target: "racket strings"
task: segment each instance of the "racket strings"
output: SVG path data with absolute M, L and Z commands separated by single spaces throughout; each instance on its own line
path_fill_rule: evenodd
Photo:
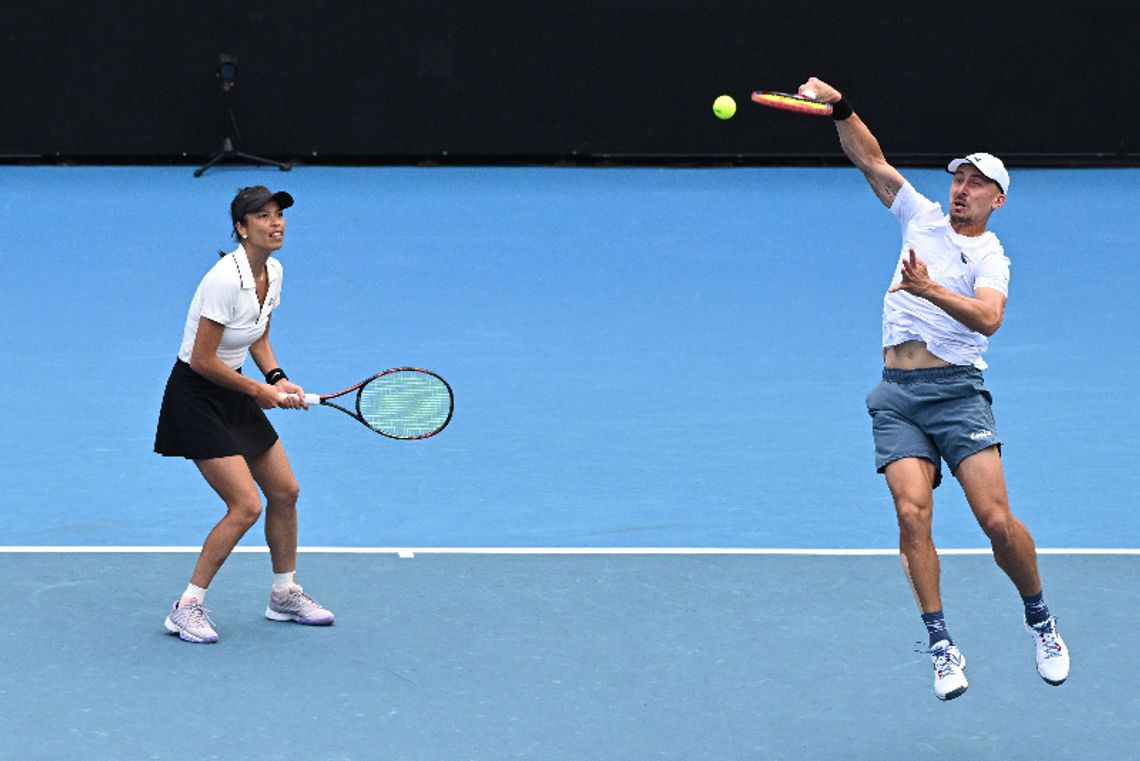
M 757 103 L 785 110 L 799 113 L 824 116 L 829 115 L 833 112 L 832 104 L 805 97 L 797 94 L 783 93 L 771 91 L 755 91 L 752 96 L 752 100 Z
M 389 436 L 408 439 L 425 437 L 438 431 L 448 422 L 452 409 L 452 396 L 446 384 L 435 375 L 411 370 L 391 372 L 374 379 L 361 388 L 358 399 L 358 411 L 362 419 L 375 430 Z

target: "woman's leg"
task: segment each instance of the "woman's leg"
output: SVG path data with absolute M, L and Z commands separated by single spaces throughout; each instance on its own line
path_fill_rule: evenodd
M 282 444 L 278 441 L 264 453 L 248 460 L 250 473 L 266 497 L 265 538 L 270 551 L 274 573 L 295 573 L 298 536 L 297 505 L 300 488 L 294 475 Z
M 191 579 L 191 583 L 202 588 L 207 588 L 216 574 L 241 538 L 256 522 L 260 516 L 262 508 L 260 495 L 251 470 L 241 455 L 194 461 L 207 482 L 225 503 L 227 513 L 214 527 L 206 538 Z

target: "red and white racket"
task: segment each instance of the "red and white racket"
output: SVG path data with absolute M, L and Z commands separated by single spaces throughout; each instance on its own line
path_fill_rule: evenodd
M 814 93 L 807 91 L 801 94 L 794 94 L 764 90 L 754 91 L 751 97 L 754 102 L 769 107 L 796 113 L 819 116 L 830 116 L 834 110 L 832 104 L 817 100 L 813 97 Z

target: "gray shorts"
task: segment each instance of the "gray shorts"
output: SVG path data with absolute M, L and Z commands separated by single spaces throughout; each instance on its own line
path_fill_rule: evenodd
M 871 391 L 866 400 L 872 422 L 877 471 L 882 473 L 891 462 L 908 457 L 921 457 L 933 462 L 936 469 L 934 487 L 938 487 L 942 477 L 940 460 L 945 460 L 951 474 L 966 457 L 992 446 L 1001 445 L 991 407 L 992 395 L 984 388 L 981 370 L 968 366 L 950 366 L 936 368 L 912 370 L 883 369 L 883 381 Z

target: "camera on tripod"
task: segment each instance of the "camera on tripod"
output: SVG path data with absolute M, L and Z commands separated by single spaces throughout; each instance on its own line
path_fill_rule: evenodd
M 280 162 L 240 151 L 237 147 L 242 141 L 232 103 L 232 92 L 237 85 L 238 60 L 235 56 L 223 53 L 219 55 L 216 75 L 222 95 L 225 123 L 224 137 L 220 150 L 203 165 L 194 172 L 194 177 L 200 177 L 210 168 L 227 159 L 239 159 L 261 164 L 275 166 L 284 171 L 288 171 L 292 166 L 291 162 Z
M 224 53 L 219 55 L 219 61 L 216 73 L 220 88 L 224 92 L 228 92 L 236 86 L 237 78 L 237 67 L 238 61 L 236 57 Z

